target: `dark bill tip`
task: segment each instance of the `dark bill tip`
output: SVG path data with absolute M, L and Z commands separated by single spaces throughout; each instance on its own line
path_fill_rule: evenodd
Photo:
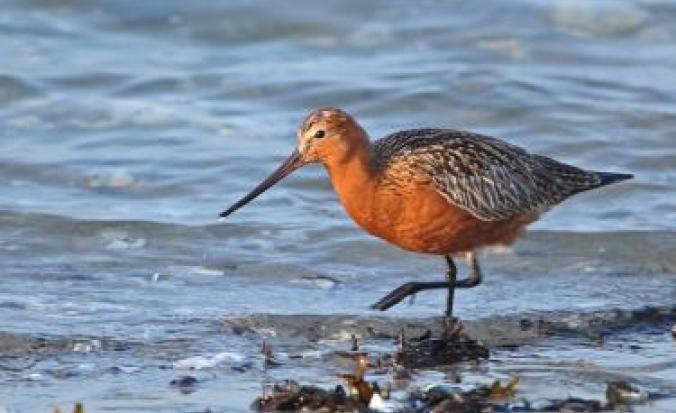
M 221 213 L 218 215 L 222 218 L 225 218 L 248 203 L 292 172 L 303 165 L 302 159 L 300 153 L 295 149 L 292 154 L 283 162 L 281 166 L 277 169 L 245 196 Z

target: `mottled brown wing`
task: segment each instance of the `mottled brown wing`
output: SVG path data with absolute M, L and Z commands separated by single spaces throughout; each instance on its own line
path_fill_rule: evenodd
M 501 220 L 529 213 L 539 213 L 578 192 L 602 185 L 601 179 L 597 174 L 564 164 L 543 156 L 530 154 L 521 148 L 491 137 L 462 131 L 442 129 L 419 129 L 397 132 L 373 143 L 382 167 L 396 174 L 409 170 L 409 178 L 417 176 L 432 183 L 438 192 L 451 203 L 466 210 L 479 219 L 487 221 Z

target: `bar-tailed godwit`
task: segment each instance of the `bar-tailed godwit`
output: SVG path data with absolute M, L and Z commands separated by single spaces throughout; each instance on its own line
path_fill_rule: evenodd
M 452 317 L 454 288 L 472 288 L 481 283 L 482 275 L 475 253 L 481 247 L 513 243 L 526 226 L 536 220 L 543 212 L 574 194 L 632 178 L 630 174 L 588 171 L 535 154 L 496 138 L 460 130 L 427 128 L 399 131 L 372 142 L 363 128 L 346 112 L 332 107 L 313 110 L 302 123 L 297 133 L 298 146 L 281 166 L 248 194 L 221 214 L 224 218 L 246 204 L 297 168 L 310 163 L 321 163 L 327 169 L 335 191 L 350 217 L 364 230 L 406 250 L 444 256 L 448 266 L 447 279 L 443 281 L 405 283 L 373 305 L 375 309 L 386 310 L 408 296 L 427 289 L 448 288 L 446 315 Z M 452 257 L 461 254 L 466 257 L 470 272 L 467 278 L 456 280 L 457 271 Z

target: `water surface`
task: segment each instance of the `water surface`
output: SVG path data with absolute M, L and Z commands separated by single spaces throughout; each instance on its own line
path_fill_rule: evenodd
M 49 411 L 56 403 L 64 408 L 79 398 L 93 411 L 245 411 L 264 380 L 257 354 L 261 337 L 268 336 L 281 351 L 312 350 L 314 346 L 280 338 L 286 328 L 303 329 L 301 317 L 242 338 L 224 327 L 223 320 L 257 314 L 316 314 L 330 327 L 337 316 L 374 318 L 367 306 L 404 280 L 440 278 L 444 263 L 438 258 L 406 253 L 360 232 L 342 211 L 321 167 L 305 168 L 226 222 L 216 222 L 217 214 L 271 171 L 293 149 L 295 128 L 309 109 L 327 104 L 352 112 L 374 138 L 397 129 L 424 126 L 453 126 L 499 136 L 533 150 L 586 168 L 635 173 L 631 182 L 576 196 L 548 214 L 512 249 L 484 252 L 485 285 L 457 294 L 457 315 L 479 325 L 490 325 L 496 317 L 564 319 L 653 306 L 670 314 L 676 295 L 676 5 L 671 1 L 425 1 L 414 6 L 407 1 L 301 1 L 275 6 L 263 1 L 166 1 L 162 2 L 6 0 L 0 12 L 0 334 L 0 411 L 22 412 Z M 672 399 L 639 411 L 669 411 L 676 385 L 675 349 L 662 321 L 638 319 L 609 329 L 611 339 L 602 345 L 585 337 L 538 339 L 513 352 L 497 351 L 481 373 L 465 373 L 479 382 L 515 373 L 524 376 L 523 394 L 555 397 L 570 394 L 602 398 L 604 381 L 620 375 Z M 400 306 L 385 314 L 394 330 L 403 317 L 426 319 L 440 313 L 441 293 L 420 294 L 413 306 Z M 311 360 L 289 364 L 272 375 L 332 385 L 331 369 Z M 176 362 L 202 360 L 197 391 L 185 396 L 168 384 L 184 372 Z M 335 347 L 347 346 L 348 338 L 340 336 Z M 390 342 L 375 340 L 371 345 L 382 348 Z M 245 364 L 245 374 L 230 369 Z

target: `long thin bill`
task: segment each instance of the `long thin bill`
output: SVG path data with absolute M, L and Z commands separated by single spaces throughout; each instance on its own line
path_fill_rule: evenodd
M 257 186 L 250 192 L 226 210 L 219 215 L 224 218 L 228 216 L 251 201 L 292 172 L 303 165 L 302 159 L 300 153 L 295 149 L 292 154 L 284 161 L 282 165 Z

